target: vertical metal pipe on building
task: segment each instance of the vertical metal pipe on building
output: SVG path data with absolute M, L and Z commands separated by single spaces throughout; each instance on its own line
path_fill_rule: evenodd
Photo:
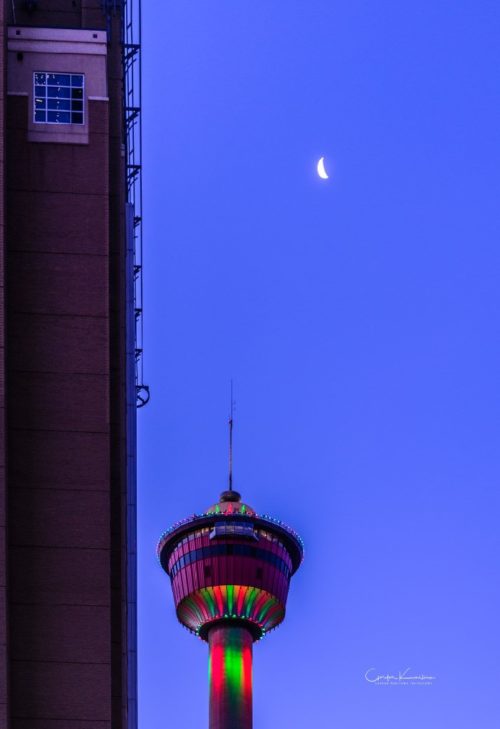
M 211 628 L 208 635 L 209 649 L 209 692 L 210 696 L 209 715 L 209 729 L 252 729 L 252 649 L 253 637 L 246 627 L 221 624 Z

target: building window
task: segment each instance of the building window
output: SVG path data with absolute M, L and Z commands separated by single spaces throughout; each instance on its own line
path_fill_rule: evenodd
M 34 122 L 38 123 L 61 124 L 84 124 L 84 100 L 83 96 L 84 90 L 84 74 L 34 72 Z

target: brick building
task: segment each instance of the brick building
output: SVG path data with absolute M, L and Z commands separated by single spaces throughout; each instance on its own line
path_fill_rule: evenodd
M 136 725 L 135 592 L 135 425 L 137 377 L 137 322 L 142 311 L 136 295 L 141 262 L 135 249 L 141 225 L 137 131 L 140 108 L 134 99 L 138 50 L 130 2 L 91 0 L 1 0 L 0 9 L 2 32 L 0 87 L 0 352 L 2 373 L 0 395 L 0 729 L 132 729 Z

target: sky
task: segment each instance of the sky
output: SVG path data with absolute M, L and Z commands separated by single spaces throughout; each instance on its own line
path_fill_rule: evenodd
M 139 413 L 139 724 L 147 729 L 200 728 L 208 726 L 207 646 L 177 624 L 168 579 L 155 560 L 156 539 L 174 522 L 216 502 L 227 481 L 227 425 L 230 379 L 235 388 L 234 483 L 247 503 L 290 524 L 305 539 L 305 561 L 292 580 L 286 621 L 254 648 L 254 728 L 411 729 L 497 729 L 500 719 L 498 676 L 500 594 L 499 567 L 500 307 L 500 92 L 498 84 L 500 11 L 494 0 L 424 0 L 418 3 L 318 0 L 172 0 L 143 3 L 145 378 L 153 397 Z M 427 685 L 370 683 L 365 677 L 406 671 L 436 677 Z M 315 167 L 322 155 L 330 178 L 321 181 Z

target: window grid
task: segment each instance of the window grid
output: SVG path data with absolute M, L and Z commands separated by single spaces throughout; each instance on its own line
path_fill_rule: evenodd
M 84 74 L 35 72 L 33 78 L 33 119 L 35 123 L 62 124 L 84 124 Z

